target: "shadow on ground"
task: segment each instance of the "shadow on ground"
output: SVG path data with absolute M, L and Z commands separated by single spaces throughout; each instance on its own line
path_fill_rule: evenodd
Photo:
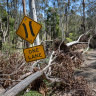
M 88 66 L 88 67 L 92 69 L 96 69 L 96 61 L 92 63 Z
M 95 82 L 96 84 L 96 61 L 92 62 L 89 61 L 88 63 L 90 63 L 88 65 L 84 67 L 80 70 L 75 71 L 75 76 L 82 76 L 87 80 L 91 82 Z

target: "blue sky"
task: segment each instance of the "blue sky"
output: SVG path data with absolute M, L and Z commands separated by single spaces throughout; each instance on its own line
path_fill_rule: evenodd
M 25 0 L 26 2 L 26 8 L 28 14 L 29 7 L 29 3 L 28 5 L 29 0 Z M 82 0 L 80 2 L 80 0 L 73 5 L 75 6 L 79 6 L 81 4 Z M 49 0 L 49 6 L 52 7 L 53 5 L 52 6 L 52 2 L 53 1 Z M 23 11 L 23 8 L 20 4 L 19 9 L 19 10 Z M 80 15 L 82 13 L 78 12 L 76 13 Z M 73 4 L 72 2 L 71 5 Z M 0 0 L 1 1 L 3 0 Z M 86 1 L 87 3 L 87 0 Z M 92 0 L 92 1 L 93 1 L 94 0 Z M 22 2 L 22 1 L 21 0 L 21 2 Z

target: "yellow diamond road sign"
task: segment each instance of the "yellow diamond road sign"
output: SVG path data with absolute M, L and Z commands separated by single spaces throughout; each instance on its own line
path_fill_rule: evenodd
M 16 33 L 18 35 L 25 40 L 32 44 L 34 41 L 42 26 L 38 23 L 29 18 L 30 17 L 25 16 L 24 17 L 20 25 L 19 26 L 19 27 Z
M 37 60 L 46 58 L 43 46 L 42 45 L 38 45 L 40 46 L 37 46 L 29 48 L 23 50 L 26 62 L 29 62 Z

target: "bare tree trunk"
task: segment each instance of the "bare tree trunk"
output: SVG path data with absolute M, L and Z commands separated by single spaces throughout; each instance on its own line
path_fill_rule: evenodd
M 8 34 L 7 35 L 8 31 L 8 20 L 7 22 L 7 26 L 6 30 L 3 30 L 2 25 L 2 21 L 0 19 L 0 32 L 1 34 L 0 35 L 2 39 L 2 42 L 6 42 L 6 37 Z
M 25 1 L 26 0 L 22 0 L 23 8 L 23 14 L 26 15 L 26 11 L 25 6 L 26 8 Z
M 62 41 L 66 40 L 65 39 L 65 35 L 64 28 L 63 18 L 64 20 L 64 15 L 63 15 L 60 20 L 59 24 L 62 34 Z
M 20 43 L 18 44 L 20 49 L 21 48 L 22 48 L 24 44 L 23 45 L 24 41 L 24 39 L 23 41 L 20 37 L 16 37 L 20 39 L 20 41 L 17 39 L 16 38 L 16 42 Z M 19 15 L 20 13 L 19 20 L 19 25 L 21 21 L 21 10 L 20 8 L 20 12 Z M 20 42 L 21 41 L 23 42 Z
M 84 33 L 86 31 L 85 26 L 85 0 L 83 0 L 82 4 L 83 6 L 83 27 L 82 25 L 83 28 Z
M 63 21 L 64 21 L 65 16 L 61 14 L 60 13 L 59 25 L 62 36 L 62 41 L 66 40 L 65 39 L 65 27 L 64 29 L 65 26 Z M 59 13 L 61 9 L 60 8 L 60 0 L 57 0 L 58 7 Z
M 19 21 L 19 25 L 21 21 L 21 10 L 20 8 L 20 12 Z
M 18 8 L 17 10 L 17 4 L 18 0 L 16 0 L 14 1 L 15 13 L 15 19 L 14 28 L 16 31 L 18 26 L 17 25 L 18 20 L 17 16 L 17 12 Z
M 2 31 L 2 22 L 0 18 L 0 31 Z
M 26 7 L 25 0 L 22 0 L 23 8 L 23 13 L 25 17 L 26 14 Z M 24 47 L 29 47 L 29 43 L 26 41 L 24 41 Z
M 2 28 L 3 38 L 3 42 L 6 42 L 6 37 L 8 37 L 8 41 L 10 42 L 9 29 L 9 16 L 7 16 L 7 27 L 5 23 L 5 25 L 6 29 L 4 31 Z
M 9 29 L 9 3 L 8 5 L 9 1 L 10 0 L 7 0 L 7 14 L 8 12 L 7 21 L 7 27 L 5 33 L 4 31 L 5 40 L 6 38 L 7 36 L 8 38 L 9 43 L 10 42 Z M 6 36 L 5 37 L 5 35 L 6 35 Z
M 35 0 L 29 0 L 29 7 L 30 11 L 29 15 L 33 20 L 37 22 L 36 7 L 35 6 Z M 36 40 L 36 45 L 39 45 L 40 44 L 39 35 L 38 33 Z
M 66 5 L 65 9 L 65 13 L 66 25 L 66 32 L 68 35 L 68 9 Z
M 2 48 L 2 32 L 3 34 L 2 29 L 2 22 L 0 18 L 0 51 Z

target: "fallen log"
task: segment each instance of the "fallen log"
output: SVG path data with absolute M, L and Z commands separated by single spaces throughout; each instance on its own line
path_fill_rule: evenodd
M 90 33 L 91 30 L 92 32 L 92 29 L 90 29 L 90 30 L 83 34 L 79 36 L 79 38 L 75 41 L 67 43 L 66 45 L 69 47 L 73 45 L 83 43 L 81 44 L 85 43 L 89 43 L 87 42 L 80 42 L 80 39 L 84 36 Z
M 31 83 L 39 77 L 43 75 L 44 71 L 46 71 L 46 69 L 48 69 L 50 67 L 51 63 L 54 59 L 56 57 L 52 58 L 52 56 L 54 53 L 54 51 L 53 51 L 50 57 L 49 63 L 48 64 L 42 71 L 38 71 L 35 73 L 29 76 L 16 85 L 15 86 L 4 93 L 3 94 L 3 95 L 0 94 L 0 96 L 16 96 L 17 94 L 23 90 Z
M 74 41 L 72 42 L 70 42 L 66 44 L 68 47 L 72 46 L 76 44 L 88 44 L 88 42 L 84 42 Z
M 0 84 L 0 94 L 1 94 L 5 92 L 5 90 Z M 0 96 L 1 96 L 2 95 L 0 95 Z
M 1 96 L 15 96 L 16 95 L 23 90 L 31 83 L 43 74 L 43 71 L 39 71 L 29 76 L 15 86 L 6 92 L 2 95 L 0 95 Z

